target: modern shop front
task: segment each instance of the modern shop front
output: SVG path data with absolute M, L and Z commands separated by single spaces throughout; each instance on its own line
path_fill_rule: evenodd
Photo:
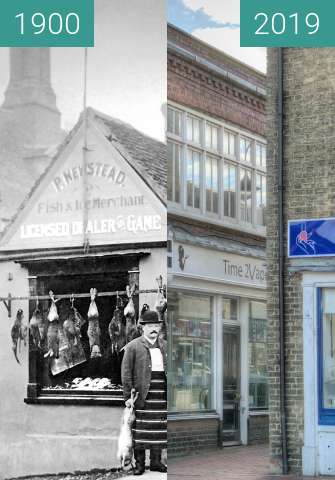
M 242 254 L 240 244 L 229 241 L 211 239 L 208 248 L 208 238 L 185 237 L 185 231 L 175 228 L 170 234 L 170 249 L 171 261 L 169 270 L 168 311 L 170 333 L 169 354 L 170 361 L 169 386 L 169 450 L 174 454 L 203 448 L 264 442 L 268 436 L 268 413 L 266 341 L 267 322 L 266 317 L 266 270 L 264 252 L 261 248 L 247 248 Z
M 2 370 L 0 377 L 1 390 L 11 392 L 3 397 L 1 412 L 4 438 L 0 453 L 1 473 L 7 477 L 54 473 L 60 464 L 63 471 L 118 467 L 116 452 L 123 404 L 120 370 L 123 346 L 137 335 L 137 321 L 144 304 L 155 310 L 163 294 L 166 281 L 166 211 L 164 195 L 165 146 L 125 125 L 89 109 L 86 120 L 82 117 L 61 147 L 53 162 L 38 181 L 1 240 L 0 276 L 3 317 L 0 337 L 2 362 L 9 367 Z M 19 364 L 12 353 L 11 332 L 14 321 L 19 321 L 23 314 L 22 333 L 16 353 Z M 58 314 L 53 321 L 50 315 L 52 305 Z M 141 140 L 141 151 L 136 147 Z M 59 461 L 55 462 L 56 451 Z

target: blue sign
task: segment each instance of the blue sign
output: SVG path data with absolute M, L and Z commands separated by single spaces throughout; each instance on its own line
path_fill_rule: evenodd
M 310 257 L 335 256 L 335 218 L 327 218 L 325 219 L 299 220 L 288 221 L 288 255 L 290 258 L 299 257 Z

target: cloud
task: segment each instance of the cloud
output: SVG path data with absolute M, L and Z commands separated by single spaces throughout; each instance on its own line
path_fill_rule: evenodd
M 216 28 L 221 27 L 227 24 L 216 20 L 206 13 L 205 9 L 202 5 L 198 8 L 191 8 L 182 0 L 168 0 L 168 21 L 173 24 L 186 31 L 190 33 L 195 29 L 202 28 Z
M 184 5 L 190 9 L 196 11 L 200 9 L 206 14 L 213 20 L 223 23 L 227 24 L 228 23 L 236 25 L 240 24 L 240 0 L 183 0 Z
M 192 32 L 193 35 L 202 40 L 247 64 L 265 73 L 266 73 L 266 48 L 256 47 L 240 47 L 240 29 L 233 29 L 225 27 L 226 28 L 213 28 L 197 29 Z
M 266 49 L 254 47 L 240 47 L 240 4 L 239 0 L 168 0 L 168 15 L 169 21 L 178 27 L 188 32 L 218 49 L 265 73 L 266 71 Z

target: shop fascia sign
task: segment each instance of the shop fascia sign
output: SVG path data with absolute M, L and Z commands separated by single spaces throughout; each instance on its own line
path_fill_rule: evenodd
M 223 253 L 216 250 L 185 244 L 176 243 L 174 244 L 175 272 L 181 274 L 188 276 L 211 278 L 216 281 L 231 281 L 231 282 L 265 287 L 267 275 L 265 260 L 231 253 Z
M 61 246 L 75 246 L 81 244 L 84 234 L 89 236 L 91 244 L 125 243 L 166 240 L 166 222 L 165 207 L 155 194 L 138 174 L 103 136 L 97 138 L 92 129 L 90 143 L 95 146 L 90 153 L 85 168 L 82 159 L 82 137 L 78 131 L 63 153 L 63 159 L 58 158 L 53 166 L 34 193 L 28 203 L 3 240 L 1 247 L 5 249 L 45 248 Z
M 335 256 L 335 217 L 330 218 L 290 220 L 288 223 L 288 258 L 294 258 Z

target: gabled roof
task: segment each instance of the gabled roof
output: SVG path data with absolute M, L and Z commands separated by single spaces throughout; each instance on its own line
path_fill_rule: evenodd
M 89 116 L 97 123 L 104 132 L 106 137 L 119 152 L 151 187 L 164 203 L 166 202 L 167 168 L 167 158 L 166 145 L 138 131 L 130 125 L 108 116 L 89 107 L 88 112 Z
M 166 145 L 138 131 L 130 125 L 106 115 L 91 108 L 86 108 L 87 118 L 95 124 L 107 141 L 111 142 L 122 156 L 137 172 L 150 187 L 164 204 L 166 201 Z M 0 152 L 0 163 L 1 171 L 6 173 L 1 178 L 0 190 L 3 201 L 3 207 L 0 211 L 2 218 L 11 219 L 3 234 L 17 217 L 48 173 L 54 163 L 62 153 L 83 123 L 84 115 L 83 111 L 77 123 L 59 146 L 55 155 L 51 160 L 45 160 L 46 167 L 43 173 L 39 174 L 27 165 L 28 161 L 17 154 L 6 155 L 6 151 Z

